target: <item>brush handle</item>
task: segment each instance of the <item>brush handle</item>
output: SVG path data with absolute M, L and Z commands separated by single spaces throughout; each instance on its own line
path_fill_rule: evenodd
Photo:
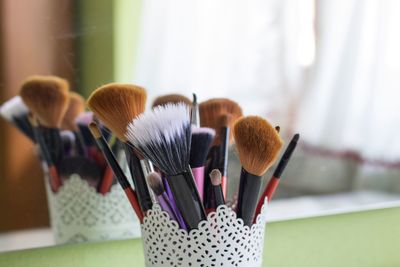
M 178 221 L 176 215 L 168 198 L 168 197 L 164 191 L 164 193 L 158 196 L 157 195 L 157 200 L 159 204 L 163 211 L 167 212 L 172 220 Z
M 51 158 L 51 159 L 55 165 L 56 164 L 62 160 L 63 156 L 63 151 L 62 141 L 59 130 L 58 128 L 51 128 L 40 126 L 39 125 L 40 132 L 47 147 Z
M 181 228 L 187 230 L 184 220 L 177 206 L 175 201 L 170 187 L 165 176 L 161 176 L 163 177 L 162 179 L 164 186 L 165 190 L 165 194 L 166 194 L 172 207 L 175 212 L 178 222 Z
M 227 180 L 228 160 L 228 154 L 229 142 L 230 128 L 228 127 L 223 127 L 222 126 L 220 135 L 221 137 L 221 143 L 219 147 L 219 161 L 218 168 L 220 171 L 222 175 L 222 179 L 221 184 L 224 197 L 226 198 L 227 192 Z
M 176 175 L 168 175 L 167 180 L 172 192 L 177 206 L 184 220 L 188 230 L 197 229 L 199 222 L 206 219 L 206 214 L 196 187 L 192 173 L 188 167 L 188 170 Z
M 215 208 L 216 208 L 221 205 L 224 205 L 225 203 L 224 197 L 221 185 L 217 185 L 217 186 L 214 185 L 212 186 L 215 200 Z
M 260 214 L 262 206 L 263 206 L 265 198 L 267 197 L 269 203 L 270 202 L 279 184 L 280 179 L 275 177 L 276 176 L 272 176 L 266 187 L 259 200 L 257 205 L 253 221 L 254 224 L 256 221 L 257 216 Z
M 87 150 L 85 148 L 85 143 L 82 135 L 81 132 L 77 131 L 74 131 L 75 139 L 75 143 L 77 151 L 77 154 L 82 156 L 87 157 Z
M 210 179 L 204 179 L 204 205 L 207 210 L 214 209 L 215 207 L 215 202 L 214 195 L 212 189 L 212 185 Z M 214 146 L 209 149 L 208 157 L 209 161 L 206 169 L 206 173 L 210 173 L 213 169 L 218 169 L 219 164 L 219 153 L 220 151 L 219 146 Z
M 129 201 L 137 216 L 141 224 L 143 221 L 143 214 L 139 205 L 138 199 L 136 193 L 131 187 L 128 187 L 124 189 L 124 191 Z
M 239 192 L 238 200 L 237 213 L 237 217 L 243 220 L 244 224 L 250 227 L 252 224 L 254 214 L 261 185 L 261 177 L 259 176 L 248 173 L 245 169 L 242 168 L 241 172 Z
M 205 168 L 203 165 L 202 167 L 192 168 L 192 171 L 196 185 L 201 200 L 203 203 L 204 195 L 204 174 Z
M 146 180 L 145 173 L 142 167 L 141 160 L 137 156 L 132 148 L 127 144 L 125 144 L 125 152 L 127 159 L 130 171 L 134 185 L 139 201 L 141 208 L 144 213 L 148 210 L 152 208 L 152 201 Z
M 114 177 L 114 173 L 111 167 L 108 165 L 105 170 L 102 178 L 100 182 L 100 186 L 98 190 L 99 192 L 100 193 L 104 195 L 105 194 L 110 191 L 110 189 L 113 183 Z

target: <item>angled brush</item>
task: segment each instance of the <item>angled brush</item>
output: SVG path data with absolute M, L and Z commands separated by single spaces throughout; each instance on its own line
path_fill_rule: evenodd
M 56 164 L 62 159 L 62 143 L 59 131 L 61 124 L 61 122 L 68 107 L 69 99 L 69 86 L 67 81 L 61 78 L 53 76 L 31 76 L 23 83 L 20 91 L 20 95 L 24 102 L 37 119 L 39 123 L 39 132 L 44 136 L 44 140 L 48 148 L 53 162 Z
M 276 159 L 282 146 L 283 142 L 275 128 L 268 123 L 265 119 L 257 116 L 248 116 L 238 120 L 234 126 L 234 135 L 237 151 L 242 167 L 240 179 L 239 193 L 237 211 L 238 218 L 242 218 L 245 225 L 251 226 L 261 185 L 261 178 Z
M 183 103 L 178 104 L 168 104 L 164 106 L 159 106 L 148 112 L 143 113 L 130 123 L 127 130 L 126 138 L 147 158 L 164 173 L 171 190 L 177 206 L 189 231 L 198 227 L 198 223 L 206 218 L 206 215 L 189 165 L 191 136 L 190 114 L 190 109 Z
M 135 85 L 125 84 L 118 84 L 115 83 L 102 86 L 94 91 L 88 100 L 88 106 L 93 112 L 104 124 L 108 128 L 124 143 L 125 152 L 141 208 L 144 213 L 152 207 L 152 199 L 146 181 L 146 173 L 140 158 L 128 143 L 125 134 L 127 130 L 127 125 L 136 117 L 144 111 L 146 102 L 147 94 L 144 88 Z
M 98 145 L 101 149 L 107 161 L 118 181 L 120 185 L 124 191 L 131 205 L 140 221 L 141 223 L 143 220 L 143 214 L 141 209 L 139 203 L 136 193 L 132 188 L 129 182 L 120 166 L 115 158 L 115 157 L 108 145 L 96 123 L 92 122 L 89 126 L 89 128 Z
M 255 222 L 258 214 L 260 213 L 262 205 L 264 204 L 264 200 L 267 196 L 268 201 L 271 201 L 273 195 L 277 188 L 278 187 L 281 176 L 287 165 L 297 145 L 300 136 L 299 134 L 295 134 L 292 138 L 290 142 L 282 156 L 273 174 L 266 187 L 259 200 L 257 205 L 253 222 Z
M 215 135 L 215 131 L 211 128 L 201 127 L 192 126 L 192 132 L 190 154 L 190 162 L 189 160 L 190 165 L 195 181 L 201 199 L 203 202 L 204 192 L 204 178 L 205 164 L 207 156 L 210 146 L 213 141 Z

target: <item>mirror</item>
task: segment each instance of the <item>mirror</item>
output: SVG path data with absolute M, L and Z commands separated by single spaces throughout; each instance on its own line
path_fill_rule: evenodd
M 18 94 L 22 81 L 32 74 L 57 75 L 68 80 L 73 90 L 87 98 L 95 88 L 110 82 L 134 83 L 144 86 L 148 91 L 148 109 L 156 96 L 177 92 L 190 98 L 194 91 L 201 102 L 214 97 L 227 97 L 239 103 L 245 115 L 255 114 L 265 117 L 274 125 L 280 125 L 280 134 L 287 144 L 294 133 L 300 133 L 301 141 L 281 179 L 279 187 L 271 203 L 270 220 L 277 220 L 304 216 L 344 209 L 361 209 L 373 204 L 400 200 L 400 143 L 395 139 L 400 121 L 398 99 L 400 95 L 398 88 L 400 68 L 400 39 L 397 32 L 399 3 L 353 1 L 345 2 L 313 0 L 295 1 L 212 1 L 91 1 L 52 0 L 28 1 L 3 0 L 1 8 L 0 48 L 3 56 L 0 62 L 1 103 Z M 54 245 L 53 235 L 49 225 L 49 211 L 41 167 L 32 142 L 3 119 L 1 121 L 0 206 L 3 216 L 0 222 L 0 251 Z M 229 151 L 229 197 L 237 191 L 240 170 L 240 165 L 233 145 Z M 270 178 L 276 166 L 272 166 L 265 176 L 265 182 Z

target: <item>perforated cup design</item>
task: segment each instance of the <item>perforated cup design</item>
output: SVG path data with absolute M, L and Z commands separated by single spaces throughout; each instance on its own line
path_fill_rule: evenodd
M 193 230 L 188 233 L 184 230 L 180 229 L 178 225 L 175 221 L 171 221 L 167 213 L 163 212 L 158 204 L 154 205 L 152 210 L 149 211 L 142 225 L 142 233 L 146 263 L 147 267 L 164 266 L 202 266 L 206 267 L 215 266 L 261 266 L 264 241 L 266 202 L 256 222 L 252 227 L 244 226 L 242 220 L 236 218 L 236 214 L 228 206 L 222 206 L 218 207 L 217 211 L 209 214 L 206 221 L 200 223 L 198 229 Z
M 63 183 L 63 185 L 57 193 L 53 193 L 47 184 L 47 192 L 50 216 L 50 220 L 56 244 L 75 243 L 90 241 L 94 241 L 133 238 L 132 237 L 140 237 L 140 224 L 131 207 L 123 191 L 118 184 L 111 187 L 111 191 L 105 195 L 100 194 L 84 180 L 77 175 L 73 175 Z

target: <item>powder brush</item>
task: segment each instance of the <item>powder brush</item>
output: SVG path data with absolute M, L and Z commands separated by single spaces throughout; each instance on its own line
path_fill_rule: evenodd
M 269 122 L 262 118 L 257 116 L 248 116 L 238 120 L 234 126 L 234 135 L 237 151 L 242 167 L 240 181 L 237 211 L 238 218 L 242 218 L 245 225 L 251 226 L 262 181 L 261 178 L 276 159 L 283 144 L 283 142 L 276 130 Z
M 191 136 L 190 113 L 189 107 L 182 103 L 177 104 L 167 104 L 164 106 L 158 106 L 151 110 L 140 115 L 128 125 L 126 137 L 139 151 L 164 173 L 173 195 L 175 201 L 189 231 L 197 228 L 199 222 L 206 219 L 206 215 L 191 171 L 189 165 Z

